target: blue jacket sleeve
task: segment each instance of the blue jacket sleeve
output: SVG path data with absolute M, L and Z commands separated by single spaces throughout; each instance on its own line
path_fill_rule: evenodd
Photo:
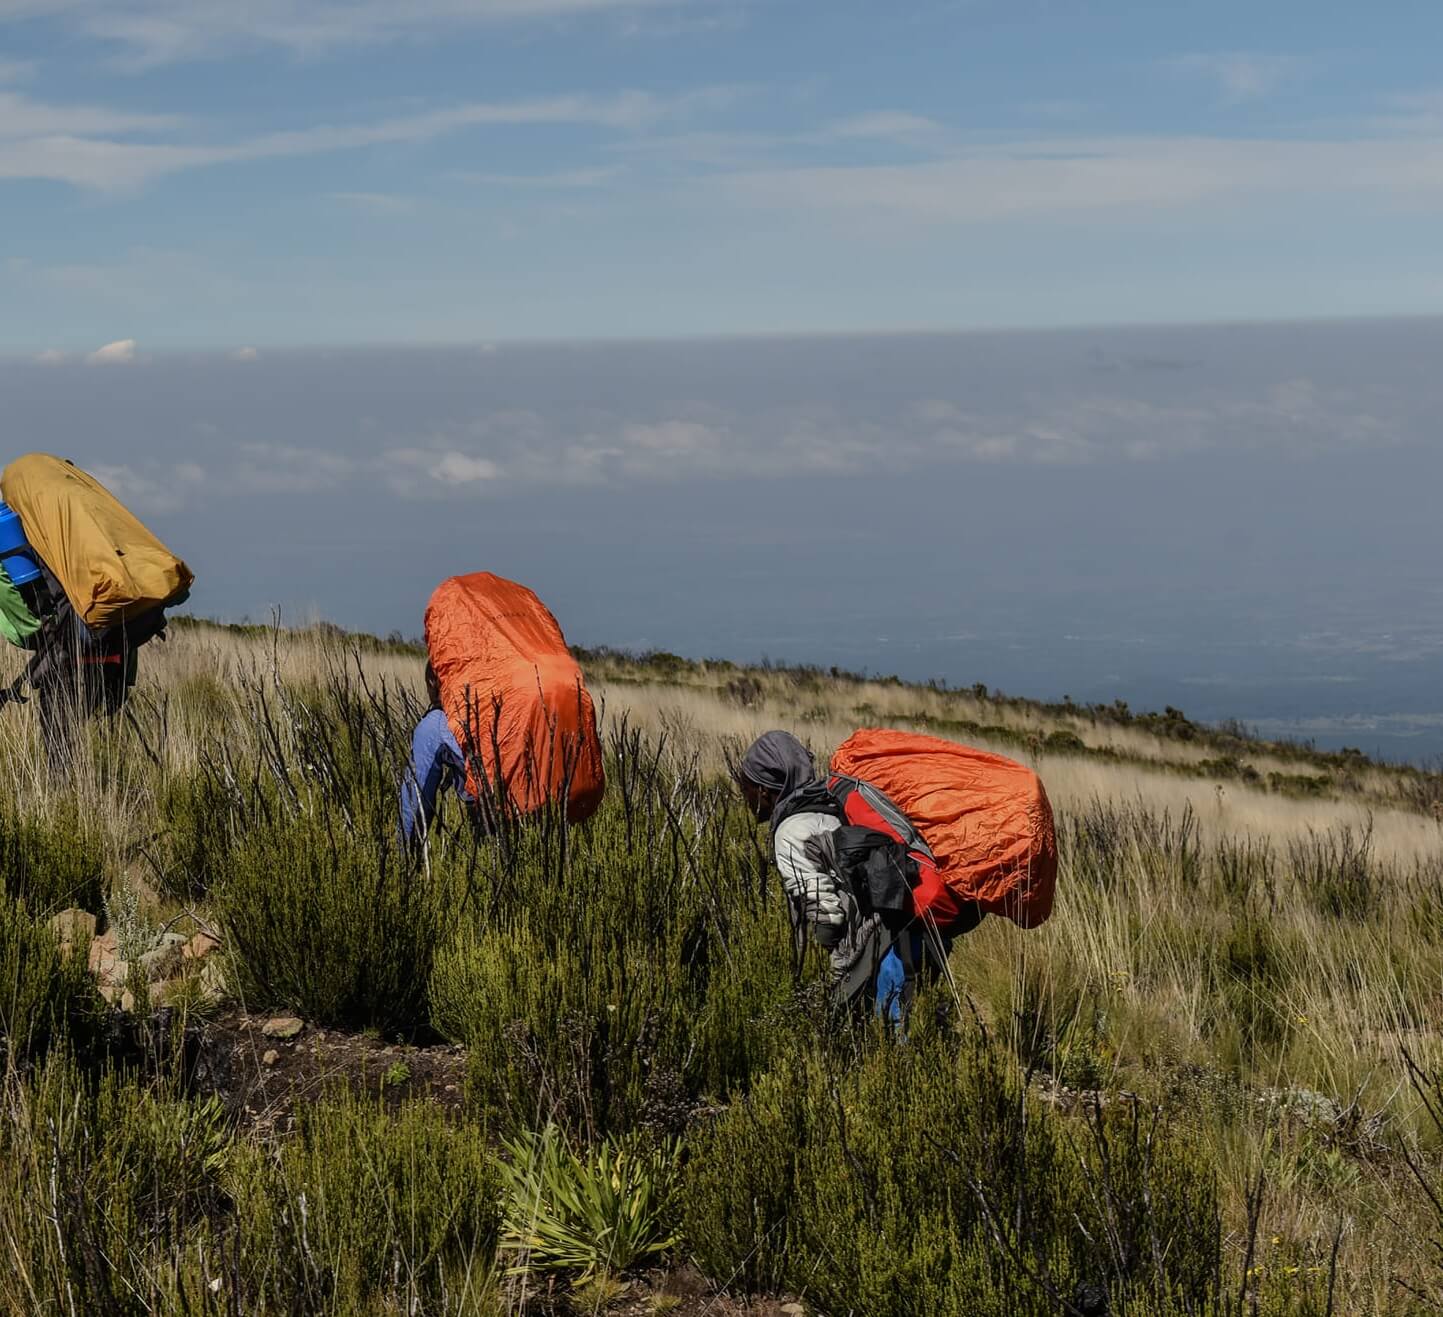
M 458 757 L 452 750 L 454 741 L 441 710 L 431 710 L 418 724 L 413 733 L 411 763 L 401 787 L 401 825 L 403 840 L 408 843 L 413 840 L 422 822 L 428 826 L 435 813 L 437 796 L 448 766 Z

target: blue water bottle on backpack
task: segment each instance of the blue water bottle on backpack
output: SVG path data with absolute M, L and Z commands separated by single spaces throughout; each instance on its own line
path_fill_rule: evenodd
M 23 585 L 40 577 L 40 570 L 33 551 L 28 543 L 20 518 L 7 504 L 0 502 L 0 561 L 13 585 Z

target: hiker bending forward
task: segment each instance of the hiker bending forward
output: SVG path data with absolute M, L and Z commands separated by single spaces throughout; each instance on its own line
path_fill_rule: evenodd
M 846 1007 L 872 994 L 879 1015 L 899 1024 L 919 976 L 943 973 L 952 939 L 976 926 L 983 914 L 974 903 L 959 903 L 939 882 L 924 839 L 886 797 L 863 783 L 817 776 L 812 756 L 794 735 L 774 730 L 756 739 L 741 760 L 735 777 L 748 806 L 759 822 L 770 822 L 774 855 L 789 901 L 794 925 L 830 952 L 835 1000 Z M 852 808 L 846 804 L 847 795 L 856 794 Z
M 439 794 L 444 787 L 453 790 L 468 812 L 474 809 L 475 802 L 466 785 L 467 771 L 466 760 L 442 708 L 440 685 L 432 664 L 428 662 L 425 669 L 425 682 L 430 704 L 413 732 L 410 770 L 403 780 L 401 790 L 401 825 L 403 837 L 408 844 L 418 844 L 430 827 L 437 813 Z
M 487 572 L 446 579 L 432 594 L 425 613 L 429 708 L 414 731 L 410 770 L 401 787 L 402 834 L 410 845 L 422 843 L 436 814 L 439 791 L 451 787 L 473 824 L 484 831 L 555 808 L 573 825 L 592 816 L 605 792 L 605 772 L 594 707 L 581 671 L 554 617 L 530 589 Z

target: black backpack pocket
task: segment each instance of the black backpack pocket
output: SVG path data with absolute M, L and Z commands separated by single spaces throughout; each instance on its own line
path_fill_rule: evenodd
M 921 878 L 918 865 L 905 846 L 884 833 L 860 826 L 844 825 L 831 834 L 837 870 L 851 891 L 862 914 L 877 914 L 891 927 L 899 926 L 911 918 L 913 912 L 911 893 Z

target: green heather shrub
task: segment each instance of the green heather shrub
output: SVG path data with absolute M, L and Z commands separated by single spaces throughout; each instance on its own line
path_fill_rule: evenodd
M 195 776 L 174 783 L 164 799 L 169 834 L 166 889 L 185 900 L 207 891 L 238 962 L 237 985 L 245 999 L 260 1006 L 294 1009 L 316 1021 L 405 1031 L 426 1026 L 427 988 L 436 948 L 454 931 L 474 868 L 484 857 L 474 838 L 456 862 L 419 863 L 400 846 L 396 797 L 403 725 L 415 710 L 381 692 L 363 691 L 334 668 L 318 684 L 293 688 L 257 678 L 241 685 L 239 698 L 258 733 L 244 754 L 227 750 L 221 763 L 205 761 Z
M 230 1178 L 244 1260 L 241 1283 L 247 1312 L 302 1313 L 493 1313 L 494 1273 L 503 1185 L 484 1130 L 472 1124 L 451 1125 L 440 1110 L 425 1103 L 407 1103 L 391 1114 L 376 1105 L 345 1097 L 305 1109 L 299 1132 L 281 1146 L 276 1157 L 252 1144 L 234 1166 Z
M 165 841 L 163 866 L 156 875 L 161 889 L 175 900 L 190 902 L 203 899 L 226 875 L 234 835 L 231 798 L 212 774 L 203 772 L 171 779 L 159 790 L 157 804 Z
M 682 1195 L 684 1245 L 705 1273 L 739 1289 L 764 1291 L 781 1289 L 787 1281 L 790 1263 L 789 1244 L 795 1223 L 792 1208 L 799 1160 L 813 1131 L 814 1113 L 807 1099 L 811 1071 L 802 1056 L 784 1057 L 746 1093 L 737 1095 L 722 1115 L 697 1129 L 690 1138 Z
M 969 1046 L 934 1038 L 904 1046 L 881 1045 L 845 1071 L 835 1071 L 820 1052 L 770 1075 L 692 1141 L 684 1191 L 685 1239 L 707 1274 L 801 1291 L 824 1311 L 878 1314 L 1054 1314 L 1086 1286 L 1107 1291 L 1118 1311 L 1208 1311 L 1219 1299 L 1222 1233 L 1215 1182 L 1198 1154 L 1171 1129 L 1133 1107 L 1096 1113 L 1081 1131 L 1022 1097 L 1015 1074 L 980 1037 Z
M 1276 853 L 1269 841 L 1245 834 L 1237 837 L 1220 836 L 1214 845 L 1213 862 L 1222 893 L 1230 907 L 1243 905 L 1254 901 L 1267 906 L 1270 913 L 1277 909 L 1277 872 Z
M 42 1056 L 55 1042 L 68 1038 L 72 1048 L 89 1049 L 96 1039 L 103 1006 L 87 968 L 84 948 L 69 956 L 63 956 L 54 934 L 43 922 L 32 918 L 24 902 L 0 897 L 0 1065 L 19 1064 Z
M 659 774 L 647 791 L 631 780 L 632 754 L 651 754 L 637 745 L 610 762 L 614 788 L 596 818 L 580 829 L 537 826 L 521 830 L 512 852 L 480 876 L 463 928 L 438 956 L 431 986 L 433 1021 L 445 1035 L 468 1044 L 471 1094 L 483 1109 L 509 1127 L 534 1128 L 553 1122 L 588 1141 L 642 1124 L 679 1130 L 696 1102 L 745 1083 L 772 1055 L 778 1012 L 794 993 L 796 972 L 790 934 L 775 885 L 764 894 L 750 876 L 751 841 L 726 791 L 653 764 L 647 771 Z
M 993 989 L 1005 988 L 1006 995 L 991 1003 L 994 1018 L 1010 1019 L 1009 1040 L 1019 1061 L 1030 1071 L 1042 1072 L 1069 1086 L 1088 1089 L 1101 1087 L 1105 1077 L 1103 1054 L 1106 1042 L 1105 1010 L 1095 989 L 1079 976 L 1076 964 L 1060 957 L 1052 961 L 1026 960 L 1007 984 L 995 984 Z
M 31 1314 L 103 1313 L 117 1317 L 163 1312 L 224 1312 L 207 1284 L 204 1241 L 210 1235 L 206 1219 L 226 1207 L 224 1180 L 231 1147 L 219 1101 L 180 1102 L 114 1073 L 89 1081 L 63 1053 L 57 1053 L 28 1081 L 12 1071 L 3 1082 L 7 1119 L 0 1125 L 0 1237 L 6 1244 L 6 1264 L 0 1267 L 0 1310 Z
M 1359 831 L 1345 825 L 1325 833 L 1315 833 L 1289 844 L 1289 860 L 1293 879 L 1308 900 L 1320 913 L 1333 918 L 1363 921 L 1375 915 L 1381 904 L 1386 883 L 1372 852 L 1373 837 L 1371 822 Z
M 1225 1048 L 1223 1059 L 1235 1065 L 1247 1065 L 1261 1050 L 1274 1054 L 1288 1034 L 1287 1003 L 1291 994 L 1287 991 L 1291 974 L 1288 939 L 1271 918 L 1245 910 L 1234 912 L 1232 924 L 1219 945 L 1214 970 L 1215 981 L 1207 999 L 1213 1003 L 1213 1032 L 1235 1040 L 1236 1053 Z
M 460 897 L 442 873 L 426 872 L 403 855 L 379 819 L 370 833 L 351 827 L 338 809 L 319 802 L 311 813 L 278 814 L 270 826 L 250 829 L 234 843 L 223 882 L 213 891 L 214 902 L 240 968 L 241 997 L 257 1004 L 296 1010 L 315 1022 L 410 1030 L 427 1022 L 427 984 L 435 952 L 455 921 Z
M 347 1099 L 307 1108 L 299 1132 L 274 1152 L 232 1134 L 218 1098 L 184 1100 L 120 1074 L 89 1080 L 61 1053 L 27 1080 L 12 1072 L 4 1081 L 5 1122 L 0 1122 L 0 1234 L 7 1260 L 0 1268 L 0 1311 L 31 1314 L 254 1314 L 493 1314 L 501 1181 L 482 1129 L 450 1125 L 435 1107 L 409 1104 L 394 1114 Z
M 211 672 L 189 674 L 178 681 L 171 692 L 171 698 L 176 707 L 183 710 L 200 727 L 212 727 L 225 724 L 236 716 L 237 691 L 234 684 Z
M 99 913 L 104 892 L 103 865 L 100 846 L 93 831 L 82 824 L 77 811 L 58 806 L 52 817 L 21 816 L 12 804 L 0 805 L 0 895 L 23 898 L 32 911 L 44 916 L 72 906 Z

